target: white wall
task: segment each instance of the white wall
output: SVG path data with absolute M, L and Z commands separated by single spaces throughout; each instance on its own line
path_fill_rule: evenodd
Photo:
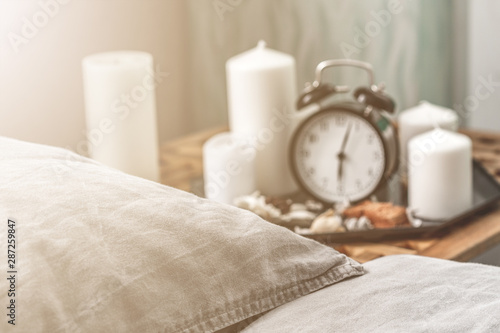
M 160 141 L 183 134 L 195 128 L 211 126 L 222 121 L 226 118 L 212 113 L 208 118 L 193 111 L 193 103 L 208 102 L 221 114 L 225 116 L 225 100 L 224 77 L 213 78 L 213 66 L 202 60 L 211 55 L 189 54 L 187 48 L 213 37 L 214 31 L 205 29 L 189 34 L 188 27 L 197 24 L 188 25 L 186 0 L 0 0 L 0 135 L 49 144 L 74 148 L 84 137 L 84 114 L 81 69 L 81 59 L 90 53 L 121 49 L 135 49 L 151 52 L 162 69 L 171 74 L 157 90 L 158 121 Z M 481 84 L 480 77 L 487 78 L 491 75 L 493 80 L 500 82 L 500 43 L 494 34 L 500 30 L 500 3 L 494 0 L 466 1 L 468 9 L 468 22 L 463 22 L 466 28 L 454 32 L 468 42 L 467 81 L 468 88 L 456 95 L 455 103 L 467 106 L 467 96 L 474 96 L 476 87 Z M 41 11 L 40 3 L 60 3 L 59 10 L 33 38 L 29 38 L 27 44 L 19 45 L 19 53 L 15 52 L 9 40 L 9 32 L 21 34 L 24 17 L 33 22 L 33 16 Z M 500 130 L 500 87 L 496 89 L 487 99 L 482 100 L 467 120 L 470 127 L 494 130 Z M 221 21 L 214 10 L 210 0 L 202 2 L 192 1 L 191 6 L 204 9 L 198 17 L 215 21 L 213 28 L 229 25 L 225 31 L 233 36 L 235 30 L 231 30 L 239 16 L 248 14 L 248 6 L 256 2 L 243 2 L 241 6 L 227 14 L 226 20 Z M 317 59 L 299 58 L 302 64 L 317 64 Z M 197 82 L 188 83 L 186 78 L 189 73 L 192 80 L 201 81 L 204 85 L 196 87 Z M 213 54 L 221 54 L 220 42 L 212 48 Z M 223 64 L 230 54 L 222 54 L 219 68 L 223 70 Z M 199 99 L 199 94 L 207 94 L 211 97 L 205 101 Z M 204 75 L 195 64 L 200 64 L 209 75 Z M 206 115 L 211 105 L 205 105 L 201 110 Z M 277 36 L 275 43 L 280 44 L 283 40 Z M 456 76 L 453 81 L 464 81 Z M 464 55 L 455 55 L 455 61 Z
M 494 131 L 500 131 L 500 38 L 497 36 L 500 31 L 500 2 L 495 0 L 484 0 L 480 1 L 469 1 L 469 21 L 468 25 L 469 29 L 468 56 L 468 88 L 467 95 L 464 99 L 462 104 L 470 114 L 468 123 L 469 127 Z
M 88 54 L 105 51 L 123 49 L 134 49 L 152 53 L 161 70 L 171 74 L 157 89 L 157 103 L 160 141 L 185 133 L 189 126 L 183 114 L 183 86 L 186 81 L 182 79 L 185 63 L 185 12 L 183 0 L 0 0 L 0 135 L 75 149 L 78 142 L 84 138 L 85 124 L 82 86 L 81 59 Z M 25 17 L 33 23 L 34 15 L 42 27 L 26 39 L 24 44 L 19 44 L 18 53 L 9 39 L 9 32 L 21 35 Z M 53 16 L 44 24 L 41 3 L 52 5 Z
M 452 23 L 452 1 L 402 1 L 394 9 L 391 4 L 398 3 L 386 0 L 355 1 L 343 0 L 269 0 L 223 1 L 217 2 L 233 4 L 219 11 L 215 10 L 212 0 L 186 0 L 190 5 L 191 25 L 189 62 L 193 69 L 188 73 L 192 90 L 192 96 L 188 110 L 198 128 L 220 124 L 227 122 L 227 109 L 225 79 L 225 62 L 231 57 L 256 46 L 259 39 L 264 39 L 269 47 L 295 56 L 297 68 L 297 87 L 299 92 L 303 89 L 305 82 L 313 80 L 316 65 L 322 60 L 347 57 L 368 62 L 373 65 L 376 80 L 385 82 L 389 93 L 396 101 L 398 111 L 414 106 L 421 100 L 451 107 L 455 75 L 452 68 L 453 51 L 451 47 L 453 31 Z M 366 84 L 365 77 L 361 71 L 328 70 L 327 78 L 330 82 Z M 375 26 L 376 32 L 366 32 L 370 26 Z M 390 7 L 393 11 L 392 15 L 388 11 Z M 199 61 L 202 53 L 204 61 Z

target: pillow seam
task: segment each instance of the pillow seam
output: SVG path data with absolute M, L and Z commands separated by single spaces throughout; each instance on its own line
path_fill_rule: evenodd
M 174 331 L 180 333 L 213 332 L 235 324 L 241 321 L 270 310 L 330 285 L 337 283 L 348 277 L 357 276 L 364 274 L 364 267 L 355 262 L 348 261 L 340 266 L 335 266 L 318 276 L 300 281 L 276 291 L 268 291 L 269 295 L 263 298 L 260 298 L 250 303 L 235 306 L 228 304 L 232 310 L 218 314 L 196 324 Z M 221 325 L 218 321 L 224 321 L 224 316 L 229 316 L 230 320 Z M 247 307 L 256 308 L 250 311 L 244 311 Z M 243 312 L 247 315 L 236 315 L 235 312 Z M 167 328 L 163 331 L 167 333 Z M 239 299 L 238 303 L 243 302 Z M 299 289 L 295 291 L 292 289 Z

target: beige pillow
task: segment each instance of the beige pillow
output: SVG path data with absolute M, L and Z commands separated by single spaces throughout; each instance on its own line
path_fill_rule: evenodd
M 0 194 L 1 242 L 6 245 L 8 217 L 15 222 L 16 247 L 15 314 L 16 332 L 212 332 L 239 322 L 348 277 L 364 274 L 361 266 L 333 249 L 296 235 L 285 229 L 266 222 L 251 213 L 229 206 L 208 201 L 178 190 L 122 173 L 62 149 L 0 138 Z M 0 284 L 0 303 L 4 309 L 12 298 L 7 295 L 8 281 L 2 277 Z M 4 315 L 0 325 L 0 331 L 4 332 L 11 326 Z M 5 276 L 6 258 L 4 254 L 2 269 Z

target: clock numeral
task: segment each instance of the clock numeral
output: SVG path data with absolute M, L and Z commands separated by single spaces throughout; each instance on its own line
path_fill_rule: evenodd
M 372 133 L 368 135 L 368 145 L 371 145 L 374 141 L 375 137 L 373 133 Z
M 310 133 L 309 138 L 310 143 L 314 143 L 318 141 L 318 136 L 315 134 L 311 134 Z
M 303 158 L 307 158 L 310 157 L 310 151 L 305 149 L 303 150 L 301 150 L 300 154 Z
M 356 179 L 355 184 L 358 189 L 361 189 L 362 187 L 362 183 L 360 179 Z
M 337 193 L 339 194 L 343 194 L 344 192 L 344 186 L 341 184 L 337 184 Z
M 328 131 L 329 129 L 329 123 L 323 120 L 323 121 L 320 122 L 319 126 L 321 131 Z
M 379 160 L 381 159 L 381 155 L 380 152 L 374 152 L 373 156 L 374 160 L 378 161 Z
M 313 176 L 316 172 L 315 168 L 311 167 L 307 170 L 307 174 L 311 176 Z
M 335 124 L 338 126 L 344 126 L 346 122 L 346 117 L 343 115 L 338 115 L 335 119 Z
M 321 181 L 322 184 L 321 187 L 326 188 L 328 185 L 329 181 L 328 177 L 323 177 Z
M 371 168 L 368 169 L 368 174 L 369 176 L 373 176 L 373 169 Z
M 361 125 L 360 121 L 355 121 L 354 124 L 354 129 L 356 132 L 360 131 L 361 127 Z

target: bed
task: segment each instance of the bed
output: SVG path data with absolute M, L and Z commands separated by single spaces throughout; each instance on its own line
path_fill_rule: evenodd
M 0 323 L 0 332 L 322 332 L 441 332 L 445 331 L 496 332 L 500 330 L 500 268 L 478 264 L 460 263 L 414 256 L 395 256 L 378 259 L 362 265 L 331 248 L 266 222 L 249 212 L 203 199 L 182 191 L 122 173 L 64 149 L 19 141 L 0 137 L 0 238 L 3 250 L 0 303 L 5 313 Z M 15 249 L 8 246 L 10 240 L 15 240 Z

